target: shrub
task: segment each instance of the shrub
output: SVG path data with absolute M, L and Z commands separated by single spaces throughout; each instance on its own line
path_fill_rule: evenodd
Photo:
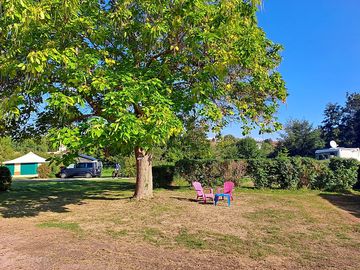
M 153 178 L 153 184 L 155 188 L 163 187 L 164 188 L 171 186 L 172 182 L 173 182 L 174 176 L 175 166 L 173 165 L 163 165 L 159 166 L 155 166 L 152 168 Z
M 9 169 L 8 168 L 4 166 L 0 166 L 0 191 L 5 191 L 9 189 L 11 185 L 12 181 L 11 173 Z
M 276 182 L 280 187 L 282 189 L 294 189 L 298 187 L 299 181 L 299 169 L 301 166 L 301 160 L 297 159 L 293 159 L 282 157 L 275 159 L 275 168 Z
M 45 164 L 41 164 L 37 169 L 38 175 L 39 178 L 43 178 L 46 179 L 50 177 L 52 173 L 52 169 L 51 168 L 48 164 L 44 163 Z
M 332 159 L 330 162 L 326 161 L 319 161 L 309 158 L 295 158 L 282 157 L 274 159 L 257 159 L 249 160 L 249 172 L 253 179 L 254 184 L 256 188 L 264 188 L 279 187 L 282 189 L 291 189 L 307 187 L 314 189 L 322 189 L 332 191 L 339 191 L 349 189 L 356 181 L 358 167 L 358 163 L 354 160 L 338 159 Z
M 215 166 L 216 160 L 195 160 L 186 159 L 176 162 L 175 167 L 177 176 L 181 177 L 185 179 L 190 183 L 196 181 L 200 182 L 202 185 L 209 186 L 213 186 L 217 184 L 217 179 L 221 176 L 219 171 L 217 167 Z
M 341 191 L 351 189 L 357 181 L 359 165 L 358 161 L 351 159 L 346 159 L 334 158 L 330 160 L 329 167 L 333 173 L 333 177 L 329 179 L 326 185 L 325 189 L 331 191 Z
M 334 191 L 340 191 L 350 189 L 358 181 L 360 189 L 360 174 L 359 163 L 354 160 L 336 158 L 329 161 L 319 161 L 311 158 L 295 157 L 279 157 L 275 159 L 267 159 L 267 158 L 243 160 L 227 160 L 223 161 L 213 160 L 181 160 L 176 163 L 175 168 L 175 175 L 180 178 L 185 179 L 189 182 L 198 181 L 207 186 L 214 186 L 219 185 L 228 180 L 232 181 L 239 185 L 240 179 L 247 176 L 251 177 L 256 188 L 267 188 L 278 187 L 282 189 L 310 188 Z
M 328 170 L 328 162 L 326 161 L 320 161 L 310 158 L 300 158 L 301 162 L 301 164 L 299 168 L 299 182 L 298 187 L 301 188 L 313 188 L 317 189 L 319 184 L 319 178 L 320 176 L 324 171 Z
M 192 160 L 186 159 L 178 161 L 175 165 L 175 174 L 177 178 L 185 179 L 190 183 L 196 181 L 200 182 L 203 186 L 209 186 L 213 187 L 221 185 L 226 181 L 233 181 L 237 186 L 240 182 L 241 178 L 245 176 L 247 172 L 247 162 L 244 160 L 201 160 Z
M 225 181 L 231 181 L 235 183 L 235 185 L 240 185 L 241 179 L 245 177 L 247 175 L 248 165 L 246 160 L 226 160 L 220 163 L 224 165 L 221 168 L 221 170 L 223 177 Z
M 275 177 L 273 177 L 277 174 L 274 174 L 275 170 L 275 163 L 273 159 L 252 159 L 248 160 L 248 167 L 249 165 L 248 171 L 252 178 L 253 178 L 254 186 L 257 188 L 270 188 L 274 182 Z
M 124 175 L 124 176 L 131 177 L 135 177 L 136 175 L 136 162 L 135 158 L 131 156 L 132 157 L 124 157 L 121 166 L 122 166 L 121 169 L 120 173 Z

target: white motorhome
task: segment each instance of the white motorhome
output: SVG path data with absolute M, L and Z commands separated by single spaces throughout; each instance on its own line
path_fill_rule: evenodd
M 317 150 L 315 152 L 316 159 L 321 160 L 328 159 L 334 157 L 349 159 L 351 158 L 360 161 L 360 149 L 358 148 L 353 148 L 335 147 L 337 148 L 332 148 Z

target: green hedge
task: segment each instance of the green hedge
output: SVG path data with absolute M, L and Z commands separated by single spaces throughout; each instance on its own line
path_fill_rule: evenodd
M 335 158 L 330 160 L 329 167 L 332 173 L 331 177 L 327 183 L 325 188 L 332 191 L 343 190 L 347 190 L 353 187 L 357 183 L 359 165 L 358 161 L 351 159 L 339 159 Z
M 221 184 L 225 181 L 233 181 L 237 185 L 239 184 L 241 179 L 246 175 L 247 169 L 247 162 L 244 160 L 225 160 L 221 161 L 217 160 L 194 160 L 187 159 L 176 162 L 175 167 L 175 173 L 176 177 L 186 179 L 190 183 L 194 181 L 200 182 L 204 185 L 213 187 Z
M 353 187 L 357 180 L 357 176 L 359 164 L 356 160 L 348 159 L 342 159 L 334 158 L 329 161 L 319 161 L 308 158 L 277 158 L 275 159 L 259 159 L 249 160 L 249 173 L 253 179 L 255 187 L 260 188 L 266 188 L 277 187 L 283 189 L 309 188 L 333 191 L 340 191 L 347 190 Z
M 232 181 L 237 185 L 241 184 L 241 179 L 245 177 L 251 177 L 256 188 L 270 188 L 293 189 L 304 188 L 325 190 L 332 191 L 340 191 L 347 190 L 354 187 L 360 176 L 359 162 L 355 160 L 334 158 L 326 161 L 319 161 L 311 158 L 293 157 L 295 158 L 284 157 L 272 159 L 265 158 L 261 159 L 237 160 L 180 160 L 174 165 L 153 166 L 154 187 L 170 187 L 174 179 L 184 179 L 190 183 L 194 181 L 199 181 L 205 186 L 215 187 L 223 184 L 224 181 Z

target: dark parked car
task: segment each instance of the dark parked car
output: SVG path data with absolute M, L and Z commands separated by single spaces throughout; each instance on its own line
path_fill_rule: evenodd
M 59 174 L 60 177 L 63 178 L 78 176 L 83 176 L 87 178 L 96 177 L 101 177 L 102 165 L 101 161 L 95 159 L 91 162 L 82 162 L 74 164 L 72 164 L 65 168 L 62 168 Z

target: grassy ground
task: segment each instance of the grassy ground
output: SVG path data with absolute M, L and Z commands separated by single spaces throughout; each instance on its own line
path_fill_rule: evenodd
M 211 204 L 201 204 L 194 201 L 194 191 L 185 187 L 169 190 L 160 189 L 155 191 L 155 199 L 137 202 L 130 199 L 135 185 L 132 180 L 122 180 L 100 179 L 56 182 L 52 181 L 14 182 L 12 191 L 0 194 L 0 239 L 10 242 L 13 249 L 5 251 L 12 256 L 2 260 L 0 250 L 0 265 L 6 265 L 5 269 L 33 269 L 42 266 L 54 269 L 135 269 L 193 269 L 201 267 L 207 269 L 246 269 L 250 268 L 269 269 L 360 269 L 360 194 L 340 194 L 305 191 L 255 190 L 251 188 L 238 189 L 235 193 L 235 199 L 229 209 L 223 201 L 216 208 Z

